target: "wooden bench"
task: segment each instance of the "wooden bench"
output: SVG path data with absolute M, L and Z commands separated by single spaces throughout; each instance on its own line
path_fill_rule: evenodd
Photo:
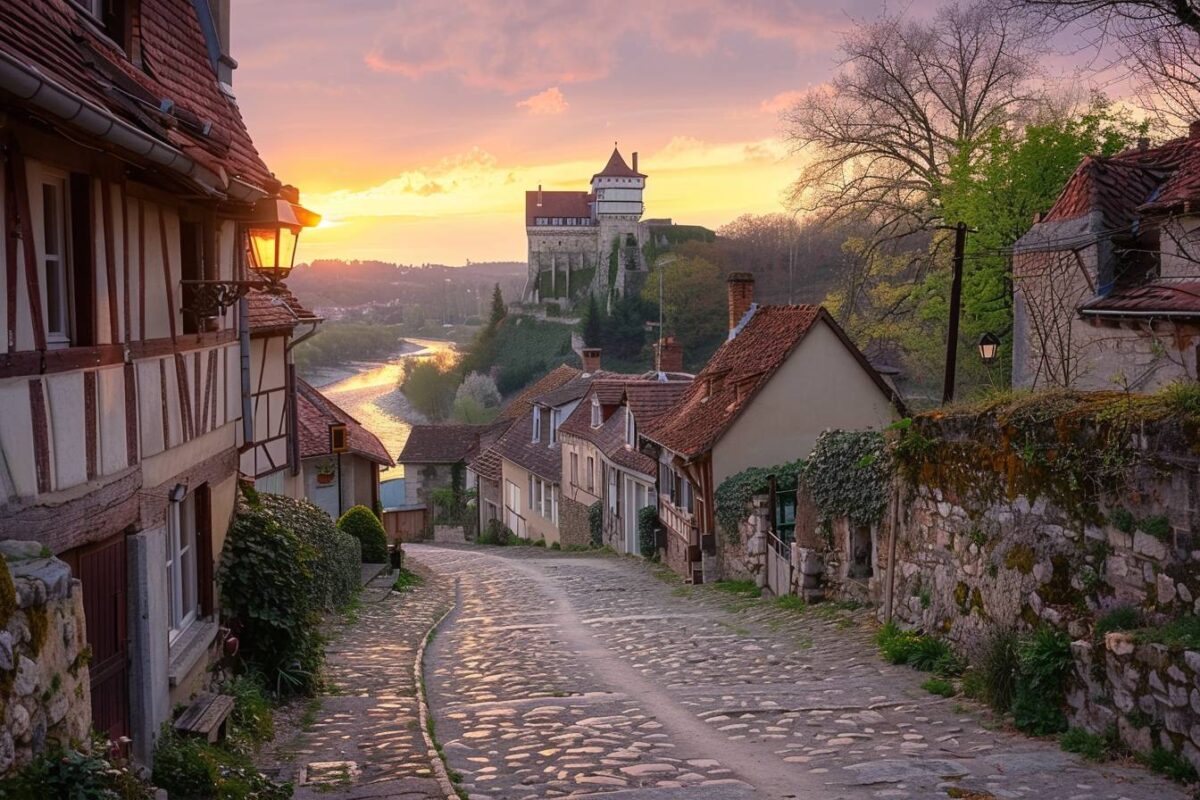
M 225 738 L 228 719 L 234 707 L 234 700 L 231 696 L 206 693 L 200 693 L 174 723 L 174 729 L 182 735 L 204 737 L 210 744 Z

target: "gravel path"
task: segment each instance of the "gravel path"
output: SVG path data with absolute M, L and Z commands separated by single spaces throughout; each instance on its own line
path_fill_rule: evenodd
M 1055 742 L 1034 740 L 999 729 L 981 708 L 924 692 L 921 673 L 881 662 L 871 645 L 870 614 L 817 606 L 798 613 L 765 601 L 740 599 L 711 587 L 687 587 L 659 579 L 649 566 L 628 558 L 562 554 L 527 548 L 480 548 L 410 545 L 409 555 L 448 582 L 461 579 L 460 601 L 426 654 L 426 680 L 438 738 L 472 800 L 602 794 L 613 800 L 784 798 L 1052 798 L 1056 800 L 1173 800 L 1188 797 L 1181 788 L 1135 767 L 1090 764 L 1060 751 Z

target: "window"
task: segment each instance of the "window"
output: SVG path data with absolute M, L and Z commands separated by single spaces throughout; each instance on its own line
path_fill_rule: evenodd
M 196 502 L 196 493 L 191 493 L 179 502 L 172 502 L 168 511 L 167 540 L 167 559 L 169 638 L 173 639 L 197 617 Z
M 626 429 L 625 431 L 626 445 L 634 447 L 636 443 L 636 428 L 633 416 L 631 412 L 627 410 L 626 417 Z
M 610 468 L 607 470 L 608 480 L 608 509 L 615 515 L 619 515 L 617 479 L 617 470 Z
M 539 515 L 546 517 L 546 512 L 545 483 L 539 479 L 535 479 L 535 483 L 534 483 L 537 495 L 537 502 L 536 504 Z
M 573 487 L 578 485 L 578 454 L 575 452 L 571 452 L 570 457 L 570 474 L 571 484 Z
M 588 490 L 594 492 L 595 488 L 594 469 L 594 458 L 591 456 L 587 456 L 587 486 Z
M 67 193 L 65 178 L 49 175 L 42 186 L 43 236 L 43 263 L 45 278 L 47 340 L 50 345 L 65 346 L 70 345 L 70 293 L 67 258 L 69 229 L 65 198 Z
M 533 419 L 532 420 L 533 427 L 532 440 L 534 442 L 540 442 L 541 438 L 541 418 L 540 409 L 535 406 L 532 410 Z
M 591 407 L 591 427 L 596 428 L 600 427 L 602 423 L 600 403 L 597 398 L 593 397 Z
M 550 414 L 550 443 L 554 444 L 558 442 L 557 433 L 560 420 L 560 409 L 551 409 Z

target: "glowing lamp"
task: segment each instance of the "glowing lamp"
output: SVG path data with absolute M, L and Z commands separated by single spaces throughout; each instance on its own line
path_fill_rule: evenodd
M 985 332 L 981 337 L 978 343 L 978 348 L 981 360 L 985 364 L 991 364 L 997 359 L 1000 344 L 1000 340 L 997 336 L 990 332 Z
M 302 225 L 295 212 L 292 204 L 282 198 L 269 198 L 256 205 L 254 220 L 247 225 L 249 264 L 258 275 L 273 283 L 280 281 L 287 277 L 293 265 L 297 241 Z

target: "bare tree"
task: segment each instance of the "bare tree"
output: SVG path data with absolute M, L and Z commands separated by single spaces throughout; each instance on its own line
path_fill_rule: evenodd
M 1200 4 L 1193 0 L 1010 0 L 1009 9 L 1033 10 L 1059 25 L 1082 25 L 1094 34 L 1093 38 L 1099 47 L 1113 48 L 1116 57 L 1109 60 L 1114 64 L 1124 68 L 1132 75 L 1141 103 L 1165 125 L 1176 127 L 1200 118 Z
M 957 163 L 970 163 L 980 139 L 989 129 L 1021 118 L 1038 103 L 1036 56 L 1044 35 L 1030 15 L 1003 13 L 993 2 L 945 5 L 927 22 L 897 16 L 858 25 L 842 40 L 843 63 L 828 87 L 810 93 L 784 114 L 785 134 L 795 149 L 811 152 L 811 160 L 792 188 L 792 204 L 828 219 L 870 216 L 876 223 L 879 240 L 927 228 L 940 219 L 939 194 Z

